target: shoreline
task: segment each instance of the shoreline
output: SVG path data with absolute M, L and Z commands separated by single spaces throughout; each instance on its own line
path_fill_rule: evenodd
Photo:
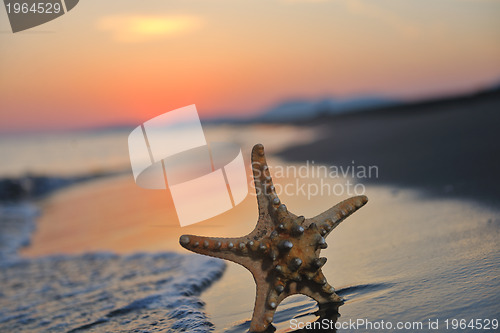
M 31 238 L 36 228 L 36 218 L 40 216 L 41 207 L 36 207 L 34 203 L 20 202 L 0 205 L 0 310 L 0 331 L 39 332 L 121 331 L 125 326 L 127 331 L 135 330 L 152 332 L 159 328 L 205 333 L 211 331 L 213 326 L 208 317 L 199 296 L 224 274 L 226 265 L 222 260 L 177 252 L 137 251 L 127 254 L 99 250 L 73 254 L 60 251 L 32 256 L 23 255 L 20 250 L 30 248 Z
M 321 125 L 323 137 L 312 143 L 300 144 L 283 150 L 277 155 L 287 161 L 303 163 L 307 160 L 328 165 L 349 166 L 353 160 L 359 165 L 377 165 L 381 176 L 375 179 L 366 179 L 366 183 L 423 190 L 425 194 L 442 198 L 465 198 L 495 206 L 500 205 L 500 142 L 497 138 L 500 125 L 500 89 L 485 95 L 480 94 L 461 99 L 442 100 L 437 103 L 424 103 L 406 106 L 398 106 L 390 108 L 321 118 L 307 122 L 304 126 Z
M 328 241 L 330 246 L 323 255 L 334 261 L 327 263 L 325 272 L 342 295 L 347 298 L 347 302 L 338 310 L 344 318 L 355 318 L 372 299 L 392 294 L 395 299 L 404 295 L 404 287 L 400 286 L 405 279 L 383 268 L 375 272 L 365 258 L 372 258 L 371 250 L 376 257 L 385 258 L 387 255 L 374 236 L 387 234 L 394 226 L 395 221 L 382 224 L 381 212 L 385 212 L 387 204 L 403 205 L 393 212 L 393 219 L 401 214 L 408 217 L 413 215 L 409 222 L 416 219 L 429 222 L 415 226 L 415 231 L 439 221 L 439 215 L 429 220 L 436 207 L 446 207 L 447 212 L 460 207 L 456 212 L 461 219 L 466 219 L 471 214 L 469 209 L 473 204 L 469 201 L 464 202 L 451 199 L 437 201 L 422 198 L 422 194 L 417 191 L 411 194 L 404 190 L 394 193 L 393 188 L 377 189 L 369 186 L 369 195 L 372 199 L 367 207 L 349 218 L 349 222 L 343 223 L 333 236 L 335 242 Z M 244 332 L 252 312 L 254 293 L 252 275 L 241 267 L 229 262 L 227 270 L 219 280 L 205 290 L 200 296 L 201 302 L 207 305 L 202 309 L 209 323 L 214 323 L 216 332 Z M 310 321 L 314 320 L 314 303 L 307 299 L 293 298 L 280 306 L 278 319 L 275 323 L 278 332 L 285 332 L 289 317 L 303 316 L 301 320 Z M 98 180 L 91 183 L 79 185 L 54 194 L 53 200 L 58 200 L 57 195 L 75 199 L 95 185 L 96 189 L 103 186 L 108 187 L 105 180 Z M 96 250 L 100 253 L 80 254 L 86 251 L 63 256 L 47 253 L 47 256 L 33 255 L 23 256 L 23 261 L 44 262 L 53 258 L 80 260 L 84 258 L 103 255 L 101 251 Z M 493 237 L 498 231 L 496 227 L 500 220 L 494 220 L 492 224 L 481 218 L 480 229 L 486 228 L 486 234 L 482 231 L 481 241 L 483 245 L 486 240 L 484 236 Z M 304 202 L 297 200 L 286 204 L 291 210 L 298 213 L 297 209 L 304 206 Z M 137 250 L 123 251 L 122 258 L 141 256 Z M 177 245 L 177 238 L 160 239 L 166 244 Z M 230 306 L 235 294 L 246 300 Z M 329 202 L 334 205 L 336 198 L 331 198 L 320 204 L 323 208 Z M 463 232 L 467 235 L 477 227 L 467 226 Z M 456 229 L 453 224 L 446 228 L 452 230 L 463 230 L 465 225 Z M 238 235 L 242 235 L 241 226 L 231 233 Z M 247 222 L 249 230 L 253 228 L 255 219 Z M 378 225 L 388 229 L 379 233 L 375 227 Z M 314 215 L 318 208 L 306 212 L 306 216 Z M 146 257 L 154 256 L 157 251 L 149 250 Z M 195 255 L 191 258 L 207 259 L 207 257 Z M 398 262 L 398 256 L 387 260 Z M 121 176 L 107 181 L 120 181 Z M 458 254 L 463 251 L 454 249 L 452 253 Z M 446 235 L 446 231 L 440 231 L 436 234 Z M 335 270 L 342 266 L 342 274 Z M 108 323 L 97 320 L 98 325 Z M 415 207 L 414 202 L 419 202 L 425 200 Z M 228 288 L 234 291 L 228 294 Z M 455 284 L 450 287 L 460 287 Z M 367 312 L 373 318 L 374 314 Z M 386 238 L 386 242 L 393 238 Z M 220 233 L 214 230 L 213 234 Z
M 356 318 L 362 315 L 372 318 L 388 316 L 407 320 L 430 317 L 443 299 L 451 305 L 438 318 L 444 318 L 445 313 L 467 317 L 495 314 L 493 305 L 498 295 L 498 283 L 491 279 L 498 270 L 500 257 L 497 238 L 500 222 L 498 207 L 476 197 L 460 196 L 460 191 L 443 192 L 438 195 L 422 186 L 393 182 L 383 167 L 398 161 L 394 167 L 407 171 L 401 166 L 414 160 L 399 162 L 401 155 L 377 156 L 377 151 L 370 151 L 370 133 L 361 134 L 363 128 L 374 126 L 377 132 L 383 132 L 392 126 L 400 126 L 400 117 L 386 121 L 374 119 L 326 123 L 322 126 L 333 126 L 330 131 L 320 133 L 309 144 L 269 149 L 269 165 L 294 165 L 279 159 L 308 158 L 320 163 L 339 165 L 355 156 L 357 162 L 364 155 L 378 157 L 381 177 L 365 183 L 370 203 L 340 226 L 328 240 L 330 246 L 322 254 L 329 259 L 324 273 L 348 300 L 338 311 L 346 318 Z M 79 267 L 94 253 L 99 253 L 97 262 L 135 257 L 147 252 L 141 260 L 154 257 L 155 253 L 169 251 L 185 256 L 189 253 L 178 245 L 178 237 L 183 233 L 225 237 L 240 236 L 252 231 L 257 219 L 257 206 L 253 193 L 232 210 L 199 224 L 180 228 L 166 191 L 145 190 L 138 187 L 130 174 L 95 179 L 57 190 L 38 202 L 42 212 L 30 246 L 22 249 L 19 254 L 25 262 L 58 265 L 73 257 Z M 244 269 L 230 264 L 220 280 L 201 295 L 199 311 L 203 313 L 208 326 L 216 324 L 216 331 L 243 332 L 252 313 L 254 292 L 251 275 Z M 312 217 L 345 198 L 338 196 L 316 196 L 312 198 L 283 194 L 280 198 L 292 212 Z M 302 314 L 314 321 L 310 299 L 292 299 L 286 302 L 275 322 L 278 332 L 286 331 L 286 320 Z M 474 302 L 472 294 L 458 300 L 454 291 L 469 287 L 484 302 L 473 310 L 460 308 L 461 301 Z M 275 178 L 276 185 L 291 183 L 291 178 Z M 391 137 L 385 136 L 373 140 L 388 145 Z M 119 253 L 117 257 L 100 257 L 103 252 Z M 425 174 L 430 179 L 439 179 L 440 172 Z M 414 165 L 407 175 L 423 172 Z M 335 142 L 335 136 L 343 136 L 344 146 Z M 432 115 L 426 115 L 421 122 L 435 121 Z M 409 297 L 419 310 L 407 307 Z M 438 123 L 431 137 L 442 130 Z M 454 123 L 464 125 L 464 119 L 459 117 Z M 430 190 L 442 187 L 440 180 Z M 246 301 L 236 302 L 236 295 Z M 432 300 L 433 305 L 429 305 L 426 295 Z M 188 314 L 184 313 L 177 319 L 181 320 Z M 112 309 L 123 309 L 115 304 Z M 402 314 L 396 309 L 407 309 Z M 404 143 L 396 141 L 395 147 Z

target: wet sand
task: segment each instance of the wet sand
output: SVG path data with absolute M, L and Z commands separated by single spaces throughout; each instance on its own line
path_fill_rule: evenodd
M 322 270 L 329 282 L 337 289 L 337 293 L 346 299 L 346 303 L 339 308 L 339 323 L 360 319 L 367 319 L 371 321 L 414 322 L 443 321 L 447 319 L 500 318 L 497 305 L 500 300 L 500 286 L 496 277 L 500 274 L 500 212 L 496 209 L 481 207 L 463 200 L 425 198 L 421 192 L 384 187 L 368 186 L 367 192 L 370 202 L 337 227 L 327 239 L 328 247 L 321 254 L 329 259 Z M 229 264 L 225 275 L 201 297 L 207 302 L 207 310 L 219 332 L 247 332 L 253 307 L 254 291 L 252 276 L 243 268 Z M 318 318 L 312 314 L 317 309 L 315 302 L 306 297 L 294 296 L 287 299 L 279 306 L 274 324 L 279 332 L 290 332 L 290 320 L 294 318 L 302 322 L 312 321 Z M 303 213 L 304 202 L 297 204 L 286 204 L 293 213 Z M 343 328 L 342 332 L 377 331 L 362 327 L 356 330 Z M 421 331 L 433 331 L 425 327 Z
M 244 201 L 229 211 L 200 223 L 180 228 L 174 207 L 167 191 L 141 189 L 134 182 L 130 174 L 90 182 L 58 191 L 41 202 L 42 213 L 37 222 L 30 246 L 22 249 L 21 254 L 25 257 L 36 257 L 55 254 L 79 254 L 87 252 L 108 251 L 125 254 L 140 251 L 149 251 L 170 250 L 180 252 L 188 252 L 178 245 L 180 235 L 187 233 L 227 237 L 239 236 L 250 232 L 255 225 L 258 217 L 255 195 L 251 187 Z M 299 207 L 304 200 L 311 203 L 302 208 L 302 213 L 310 216 L 318 214 L 332 206 L 332 199 L 318 194 L 308 199 L 298 195 L 289 195 L 282 193 L 280 197 L 291 205 Z M 292 183 L 293 179 L 283 177 L 274 179 L 277 187 Z M 268 163 L 281 166 L 281 161 L 271 158 Z M 349 196 L 343 195 L 335 199 L 341 201 Z M 333 185 L 338 179 L 328 179 Z M 318 178 L 304 181 L 319 182 Z
M 378 165 L 381 177 L 366 180 L 377 185 L 381 184 L 398 186 L 425 191 L 426 195 L 437 195 L 443 198 L 450 197 L 459 197 L 500 206 L 500 141 L 497 136 L 500 126 L 500 89 L 479 94 L 392 107 L 375 111 L 368 111 L 329 117 L 324 117 L 305 122 L 307 126 L 322 125 L 324 137 L 314 142 L 294 146 L 284 150 L 279 155 L 286 160 L 302 163 L 307 160 L 313 160 L 319 163 L 348 166 L 354 160 L 356 164 L 367 165 Z
M 500 214 L 497 210 L 462 200 L 427 198 L 417 191 L 367 185 L 368 204 L 342 223 L 327 239 L 329 247 L 321 253 L 329 259 L 323 272 L 347 302 L 340 309 L 340 321 L 360 318 L 424 322 L 429 319 L 498 317 L 497 305 L 500 300 L 499 286 L 496 278 L 500 272 Z M 185 233 L 220 236 L 240 236 L 252 230 L 257 218 L 257 209 L 254 196 L 249 195 L 237 208 L 210 221 L 184 228 L 165 218 L 168 214 L 164 196 L 160 191 L 149 197 L 126 178 L 119 177 L 69 189 L 58 193 L 44 203 L 46 212 L 41 218 L 32 245 L 21 252 L 25 256 L 36 257 L 49 254 L 66 253 L 74 254 L 104 250 L 119 253 L 170 251 L 186 253 L 178 244 L 178 235 Z M 255 288 L 250 273 L 236 264 L 227 263 L 226 273 L 213 286 L 202 294 L 208 319 L 215 324 L 215 332 L 247 332 L 253 308 Z M 303 322 L 315 320 L 316 304 L 306 297 L 295 296 L 288 299 L 279 306 L 274 324 L 279 332 L 290 331 L 290 320 L 294 318 Z M 311 198 L 282 196 L 282 200 L 292 212 L 310 217 L 322 212 L 344 198 L 319 196 Z M 108 208 L 95 216 L 102 204 Z M 279 178 L 277 184 L 287 180 Z
M 425 322 L 429 320 L 452 318 L 498 318 L 497 304 L 500 299 L 499 286 L 496 278 L 500 273 L 500 214 L 498 210 L 461 200 L 427 198 L 418 191 L 367 185 L 368 204 L 342 223 L 327 240 L 329 247 L 321 253 L 329 259 L 323 270 L 329 281 L 347 301 L 340 309 L 340 321 L 362 318 L 373 320 Z M 178 236 L 182 233 L 222 236 L 240 236 L 252 230 L 258 217 L 254 195 L 250 195 L 236 209 L 206 222 L 183 228 L 177 226 L 175 217 L 167 218 L 169 209 L 165 204 L 165 193 L 138 189 L 126 176 L 111 179 L 98 181 L 61 191 L 44 202 L 45 213 L 41 218 L 31 246 L 22 251 L 23 256 L 39 256 L 48 254 L 69 253 L 73 254 L 106 250 L 118 253 L 153 252 L 164 250 L 186 253 L 178 244 Z M 236 264 L 227 263 L 226 273 L 213 286 L 202 294 L 208 319 L 215 324 L 215 332 L 247 332 L 253 307 L 255 287 L 250 273 Z M 279 305 L 274 324 L 279 332 L 290 332 L 290 320 L 294 318 L 303 322 L 314 321 L 316 304 L 306 297 L 294 296 Z M 303 196 L 288 196 L 282 193 L 281 198 L 292 212 L 310 217 L 320 213 L 344 198 L 336 196 L 314 196 L 309 200 Z M 284 184 L 291 179 L 276 178 L 277 185 Z M 270 163 L 276 164 L 279 160 L 271 159 Z
M 446 108 L 440 112 L 410 112 L 406 114 L 354 115 L 324 120 L 307 129 L 321 129 L 314 142 L 287 149 L 279 156 L 299 161 L 312 160 L 330 165 L 349 165 L 353 159 L 359 165 L 379 165 L 380 178 L 354 180 L 365 185 L 369 203 L 338 227 L 327 240 L 329 247 L 321 253 L 329 259 L 324 270 L 329 281 L 347 301 L 340 309 L 341 320 L 364 318 L 372 320 L 425 322 L 429 320 L 499 318 L 500 286 L 497 278 L 500 273 L 500 214 L 496 205 L 496 176 L 490 176 L 496 164 L 498 142 L 487 142 L 497 118 L 491 118 L 493 101 L 489 100 L 476 109 L 477 115 Z M 212 236 L 239 236 L 251 232 L 257 219 L 257 209 L 254 195 L 250 195 L 235 209 L 202 223 L 183 228 L 179 227 L 166 192 L 139 189 L 130 177 L 122 176 L 92 182 L 58 192 L 42 203 L 43 211 L 30 247 L 22 251 L 22 256 L 33 257 L 62 253 L 73 254 L 104 250 L 120 253 L 166 250 L 186 253 L 177 243 L 179 234 L 188 233 Z M 254 303 L 254 285 L 251 276 L 245 269 L 229 262 L 227 271 L 219 282 L 202 295 L 210 320 L 216 325 L 215 332 L 246 332 Z M 322 212 L 346 197 L 341 195 L 316 195 L 309 197 L 301 193 L 279 195 L 293 213 L 310 217 Z M 293 297 L 280 305 L 275 322 L 279 332 L 290 331 L 289 319 L 313 320 L 315 304 L 307 298 Z M 249 156 L 251 144 L 273 139 L 277 133 L 269 131 L 267 136 L 253 135 L 243 146 L 243 156 Z M 276 159 L 279 146 L 268 149 L 269 165 L 288 165 L 292 163 Z M 276 184 L 284 185 L 294 181 L 293 177 L 274 177 Z M 228 129 L 228 135 L 245 139 L 245 131 Z M 479 141 L 466 142 L 468 135 L 479 135 Z M 462 164 L 453 162 L 458 157 L 472 160 Z M 346 179 L 326 179 L 331 183 L 345 183 Z M 318 178 L 301 180 L 307 183 L 320 182 Z M 475 175 L 465 172 L 474 164 Z M 463 153 L 460 147 L 451 143 L 464 144 Z M 287 137 L 299 141 L 300 136 Z
M 184 233 L 199 233 L 212 236 L 235 236 L 252 230 L 257 218 L 257 209 L 254 194 L 250 188 L 249 194 L 243 202 L 230 211 L 192 226 L 188 226 L 181 229 L 172 203 L 172 199 L 167 191 L 142 189 L 136 185 L 130 172 L 129 174 L 90 181 L 80 185 L 60 190 L 39 202 L 43 212 L 37 222 L 37 229 L 32 238 L 31 246 L 22 249 L 22 256 L 35 257 L 53 254 L 77 254 L 92 251 L 113 251 L 119 253 L 132 253 L 138 251 L 170 250 L 188 252 L 178 246 L 178 237 Z M 250 166 L 249 156 L 252 146 L 258 142 L 267 142 L 266 149 L 272 160 L 273 153 L 297 142 L 307 142 L 316 140 L 319 134 L 312 128 L 298 128 L 286 125 L 280 127 L 263 125 L 258 126 L 238 127 L 222 126 L 215 129 L 208 128 L 206 132 L 208 142 L 221 142 L 230 140 L 240 145 L 246 162 Z M 250 170 L 247 166 L 248 180 L 251 184 Z

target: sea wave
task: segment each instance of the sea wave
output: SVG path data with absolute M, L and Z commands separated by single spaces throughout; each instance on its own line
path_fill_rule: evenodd
M 167 332 L 172 331 L 209 332 L 213 328 L 204 311 L 204 304 L 198 296 L 205 289 L 221 276 L 226 266 L 221 260 L 171 253 L 148 254 L 144 253 L 125 256 L 107 253 L 95 253 L 76 256 L 53 256 L 36 259 L 12 261 L 1 264 L 0 283 L 2 291 L 0 295 L 0 331 L 11 332 L 46 332 L 112 331 L 117 332 Z
M 74 256 L 64 255 L 28 259 L 17 256 L 19 248 L 28 244 L 30 236 L 35 226 L 34 221 L 37 214 L 37 208 L 27 203 L 0 206 L 0 332 L 98 332 L 170 332 L 175 331 L 208 332 L 213 330 L 213 325 L 208 319 L 199 294 L 222 275 L 226 266 L 222 260 L 194 255 L 185 255 L 174 253 L 138 253 L 130 255 L 119 255 L 111 253 L 93 253 Z
M 39 213 L 39 209 L 35 206 L 26 202 L 12 204 L 14 203 L 0 205 L 0 264 L 17 259 L 18 257 L 17 253 L 21 247 L 29 245 L 31 237 L 31 235 L 35 228 L 35 219 Z
M 127 170 L 114 170 L 116 171 L 100 172 L 96 172 L 70 176 L 52 176 L 27 174 L 23 176 L 0 178 L 0 202 L 9 203 L 14 203 L 25 202 L 28 200 L 38 199 L 58 190 L 70 186 L 80 183 L 101 178 L 123 174 L 129 171 Z

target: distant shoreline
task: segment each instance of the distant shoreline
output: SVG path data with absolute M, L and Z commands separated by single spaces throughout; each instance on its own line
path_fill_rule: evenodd
M 58 176 L 44 175 L 33 175 L 29 174 L 24 176 L 14 177 L 6 177 L 0 178 L 0 203 L 5 202 L 12 202 L 31 201 L 40 199 L 58 190 L 77 184 L 102 178 L 119 175 L 130 171 L 128 170 L 121 171 L 98 172 L 80 175 L 62 177 Z
M 461 197 L 496 205 L 500 203 L 500 143 L 498 136 L 500 126 L 500 89 L 459 98 L 439 100 L 339 115 L 320 117 L 303 123 L 304 126 L 321 126 L 325 137 L 313 143 L 291 147 L 280 152 L 278 156 L 286 160 L 302 163 L 308 160 L 329 165 L 350 165 L 354 160 L 357 165 L 378 165 L 380 172 L 380 178 L 365 180 L 373 184 L 394 185 L 422 190 L 431 195 Z

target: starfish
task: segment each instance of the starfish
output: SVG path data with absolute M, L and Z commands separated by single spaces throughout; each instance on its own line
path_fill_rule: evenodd
M 325 237 L 347 217 L 368 202 L 367 196 L 353 197 L 341 202 L 316 217 L 308 219 L 291 213 L 278 197 L 266 161 L 263 144 L 256 144 L 252 151 L 252 168 L 257 197 L 259 216 L 255 229 L 248 235 L 237 238 L 221 238 L 190 235 L 182 235 L 179 241 L 184 248 L 200 254 L 225 259 L 242 265 L 251 272 L 256 284 L 256 299 L 249 331 L 256 332 L 265 331 L 272 322 L 277 307 L 286 297 L 296 294 L 302 294 L 310 297 L 320 304 L 333 303 L 340 303 L 344 300 L 335 293 L 335 289 L 328 283 L 321 269 L 328 259 L 319 256 L 321 250 L 327 247 Z

